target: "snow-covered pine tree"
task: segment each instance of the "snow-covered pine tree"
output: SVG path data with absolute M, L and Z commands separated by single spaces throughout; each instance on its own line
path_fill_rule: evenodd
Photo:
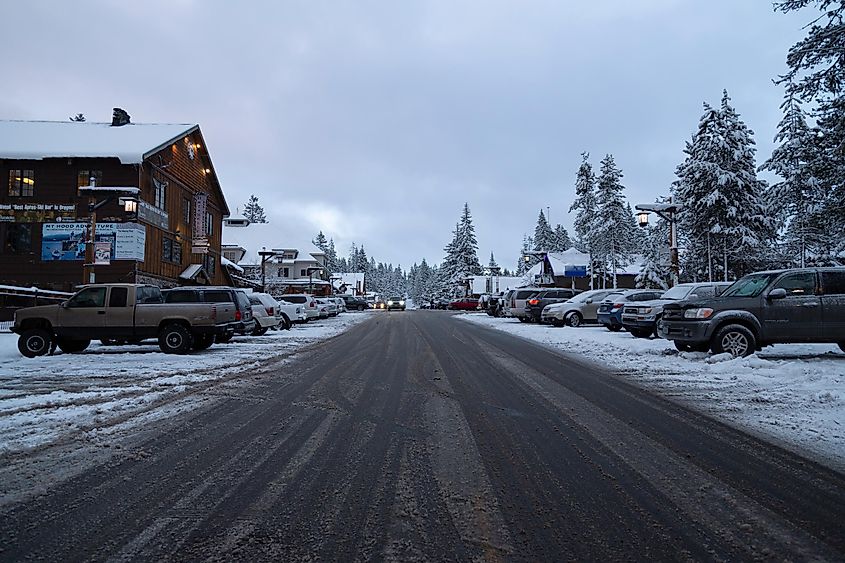
M 534 240 L 534 251 L 551 251 L 554 241 L 554 233 L 549 224 L 542 210 L 540 210 L 535 228 L 533 240 Z
M 482 275 L 482 269 L 477 254 L 478 245 L 470 211 L 467 203 L 465 203 L 460 220 L 453 233 L 453 239 L 445 248 L 446 255 L 440 269 L 441 279 L 445 285 L 444 290 L 454 296 L 461 295 L 462 282 L 470 275 Z
M 516 276 L 523 276 L 533 265 L 537 263 L 538 259 L 533 256 L 529 256 L 527 253 L 532 251 L 534 246 L 533 242 L 533 238 L 524 234 L 523 237 L 523 241 L 517 264 L 515 271 Z M 528 259 L 526 261 L 526 255 Z
M 79 113 L 74 116 L 70 117 L 69 116 L 69 120 L 73 122 L 85 122 L 86 120 L 85 116 L 81 113 Z
M 772 222 L 766 217 L 762 192 L 763 184 L 757 179 L 754 158 L 755 149 L 752 133 L 738 117 L 725 90 L 720 109 L 716 110 L 705 103 L 705 111 L 700 121 L 698 130 L 685 149 L 686 159 L 675 171 L 678 178 L 674 184 L 675 201 L 682 205 L 679 221 L 686 240 L 685 264 L 688 277 L 726 280 L 759 268 L 765 263 L 761 258 L 764 241 L 771 244 L 773 235 Z
M 259 203 L 258 197 L 252 194 L 244 207 L 243 216 L 251 223 L 268 223 L 263 207 Z
M 576 198 L 570 207 L 569 212 L 577 211 L 574 223 L 575 230 L 578 241 L 577 247 L 579 251 L 587 253 L 590 257 L 590 285 L 592 289 L 595 276 L 593 265 L 593 246 L 597 214 L 595 177 L 589 159 L 589 153 L 582 152 L 582 162 L 576 174 Z
M 312 243 L 318 248 L 324 252 L 326 252 L 328 248 L 328 242 L 324 234 L 320 230 L 318 234 L 313 240 L 312 238 Z
M 555 252 L 562 252 L 567 250 L 573 246 L 568 232 L 562 225 L 558 224 L 555 228 L 554 233 L 553 242 L 551 250 Z
M 501 269 L 495 260 L 493 252 L 491 250 L 490 258 L 488 263 L 487 268 L 488 271 L 493 272 L 500 271 Z
M 336 250 L 335 245 L 333 239 L 330 239 L 326 249 L 325 248 L 326 256 L 326 261 L 329 271 L 334 272 L 339 272 L 344 271 L 339 268 L 340 264 L 339 264 Z
M 597 182 L 596 203 L 598 210 L 595 226 L 595 239 L 593 245 L 595 255 L 612 277 L 612 287 L 617 289 L 617 273 L 619 269 L 630 264 L 636 247 L 636 242 L 630 229 L 631 219 L 623 194 L 625 187 L 621 184 L 622 172 L 616 166 L 612 155 L 608 154 L 602 161 L 600 172 Z
M 642 242 L 641 253 L 643 257 L 643 266 L 641 272 L 636 276 L 635 283 L 637 288 L 667 289 L 672 282 L 671 261 L 668 242 L 669 238 L 669 223 L 661 219 L 656 224 L 648 226 L 644 231 L 644 236 Z
M 825 235 L 823 227 L 819 233 L 819 225 L 812 224 L 813 212 L 822 203 L 818 196 L 818 182 L 811 173 L 810 164 L 815 158 L 814 135 L 807 124 L 800 102 L 788 87 L 785 99 L 781 106 L 784 116 L 779 124 L 775 142 L 779 143 L 768 160 L 760 166 L 760 170 L 769 170 L 777 174 L 782 180 L 772 185 L 766 194 L 771 208 L 777 213 L 778 223 L 783 226 L 785 253 L 794 264 L 803 267 L 807 264 L 808 253 L 817 255 L 820 250 L 817 238 Z

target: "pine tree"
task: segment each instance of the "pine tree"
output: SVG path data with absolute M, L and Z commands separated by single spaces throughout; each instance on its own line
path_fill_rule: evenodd
M 331 238 L 325 251 L 326 253 L 326 261 L 328 269 L 332 272 L 338 272 L 345 271 L 340 269 L 340 265 L 338 259 L 333 239 Z
M 444 249 L 446 255 L 440 269 L 440 279 L 443 292 L 452 296 L 459 296 L 463 281 L 469 276 L 482 274 L 482 268 L 478 259 L 477 252 L 478 245 L 468 204 L 465 203 L 461 217 L 453 232 L 453 239 Z
M 69 120 L 73 122 L 84 122 L 87 120 L 86 119 L 82 113 L 79 113 L 74 116 L 70 117 L 69 116 Z
M 537 263 L 538 259 L 534 256 L 527 254 L 532 251 L 534 246 L 533 242 L 533 238 L 525 235 L 523 237 L 523 242 L 515 272 L 517 276 L 521 276 L 525 275 L 527 271 Z
M 326 252 L 328 248 L 328 242 L 324 234 L 320 230 L 318 234 L 313 240 L 312 238 L 312 243 L 318 248 L 324 252 Z
M 636 276 L 635 283 L 637 288 L 667 289 L 671 283 L 672 277 L 668 242 L 669 236 L 669 225 L 667 221 L 661 219 L 656 224 L 646 228 L 641 251 L 643 258 L 643 264 L 641 272 Z
M 259 203 L 258 196 L 257 198 L 253 193 L 244 207 L 243 216 L 251 223 L 267 223 L 266 215 L 262 207 Z
M 612 287 L 617 288 L 617 273 L 619 269 L 630 264 L 636 245 L 634 234 L 630 229 L 632 217 L 629 212 L 623 195 L 624 187 L 621 183 L 622 173 L 616 166 L 612 155 L 608 154 L 601 162 L 601 169 L 597 183 L 596 202 L 598 213 L 595 223 L 594 255 L 604 266 L 603 270 L 608 271 L 612 277 Z
M 540 252 L 546 251 L 547 252 L 551 250 L 554 244 L 554 234 L 542 210 L 540 210 L 534 233 L 534 246 L 533 250 Z
M 573 246 L 568 232 L 562 225 L 558 224 L 555 229 L 551 250 L 555 252 L 564 252 Z
M 493 252 L 491 252 L 489 261 L 487 266 L 487 270 L 491 272 L 494 272 L 502 270 L 501 269 L 495 260 Z
M 760 268 L 764 241 L 771 243 L 773 236 L 772 222 L 767 218 L 762 195 L 764 184 L 757 179 L 754 158 L 755 149 L 751 131 L 746 127 L 730 104 L 730 98 L 725 90 L 719 111 L 706 104 L 698 130 L 685 149 L 686 159 L 675 171 L 678 178 L 674 184 L 676 202 L 682 205 L 679 221 L 686 239 L 685 265 L 688 276 L 697 279 L 705 276 L 710 279 L 722 278 L 726 280 Z
M 590 258 L 590 287 L 592 288 L 595 275 L 594 268 L 593 250 L 596 224 L 598 213 L 596 202 L 596 194 L 595 177 L 589 159 L 589 153 L 585 152 L 582 155 L 582 162 L 576 175 L 576 198 L 568 212 L 577 211 L 574 225 L 578 242 L 577 247 L 579 251 L 587 253 Z

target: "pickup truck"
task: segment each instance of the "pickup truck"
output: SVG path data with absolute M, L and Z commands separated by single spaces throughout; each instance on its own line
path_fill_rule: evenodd
M 726 352 L 738 357 L 752 354 L 763 347 L 778 343 L 834 343 L 845 352 L 845 267 L 828 267 L 765 271 L 746 275 L 723 292 L 720 297 L 705 299 L 699 298 L 666 305 L 663 310 L 663 318 L 659 328 L 660 336 L 673 341 L 679 351 L 711 351 L 717 354 Z
M 214 342 L 215 337 L 231 331 L 230 320 L 234 315 L 233 307 L 226 303 L 207 304 L 203 303 L 192 303 L 173 305 L 163 303 L 161 291 L 157 286 L 134 284 L 92 284 L 84 286 L 67 300 L 59 304 L 26 308 L 16 311 L 12 331 L 19 335 L 18 348 L 23 355 L 30 358 L 51 353 L 57 345 L 64 353 L 81 352 L 88 347 L 92 339 L 115 339 L 138 340 L 155 337 L 164 353 L 182 354 L 207 348 Z

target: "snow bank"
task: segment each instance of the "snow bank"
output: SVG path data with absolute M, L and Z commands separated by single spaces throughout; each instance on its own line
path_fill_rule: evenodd
M 816 457 L 842 470 L 845 466 L 845 357 L 836 345 L 813 344 L 775 345 L 747 358 L 732 358 L 729 354 L 711 355 L 707 353 L 677 352 L 670 341 L 659 339 L 637 339 L 625 332 L 613 333 L 602 327 L 561 328 L 521 323 L 515 319 L 497 319 L 481 313 L 470 313 L 457 318 L 508 332 L 585 358 L 605 367 L 615 369 L 619 375 L 657 389 L 671 398 L 685 402 L 755 434 L 777 441 L 795 450 L 806 450 Z

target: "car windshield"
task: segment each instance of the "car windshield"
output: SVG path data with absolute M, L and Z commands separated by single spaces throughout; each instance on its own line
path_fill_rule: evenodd
M 680 286 L 680 285 L 672 288 L 665 292 L 659 299 L 676 300 L 683 300 L 690 292 L 693 286 Z
M 731 296 L 736 297 L 758 297 L 769 284 L 774 277 L 778 275 L 777 273 L 766 273 L 764 274 L 751 274 L 743 277 L 735 282 L 724 291 L 721 295 L 725 297 Z

